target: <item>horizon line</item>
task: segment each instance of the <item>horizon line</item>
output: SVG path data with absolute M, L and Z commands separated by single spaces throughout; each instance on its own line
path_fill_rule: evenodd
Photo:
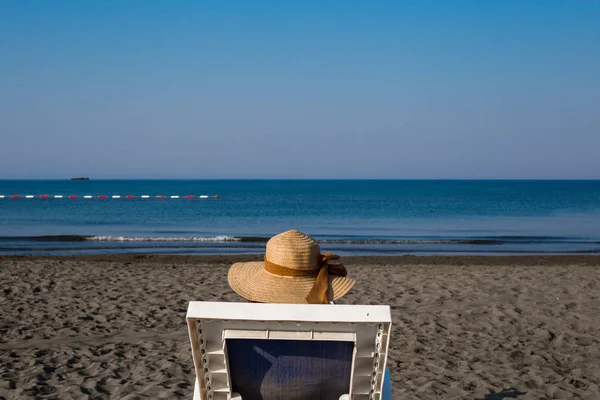
M 139 181 L 600 181 L 600 177 L 594 178 L 328 178 L 232 178 L 138 178 L 134 177 L 120 178 L 113 178 L 100 177 L 82 181 L 82 182 L 97 181 L 130 181 L 134 180 Z M 77 181 L 70 178 L 6 178 L 0 177 L 0 181 Z

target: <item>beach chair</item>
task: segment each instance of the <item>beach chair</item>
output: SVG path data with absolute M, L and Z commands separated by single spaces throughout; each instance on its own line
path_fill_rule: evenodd
M 385 372 L 391 325 L 390 306 L 274 304 L 204 302 L 189 302 L 187 320 L 196 376 L 194 400 L 297 400 L 322 399 L 391 400 L 391 387 Z M 389 394 L 382 395 L 384 379 L 388 380 Z

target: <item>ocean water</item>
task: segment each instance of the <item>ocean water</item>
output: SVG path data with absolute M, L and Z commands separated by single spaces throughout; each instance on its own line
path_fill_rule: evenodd
M 389 254 L 495 254 L 600 253 L 600 181 L 471 181 L 253 180 L 176 180 L 0 181 L 0 254 L 103 254 L 126 253 L 228 254 L 262 253 L 268 237 L 289 229 L 298 229 L 318 239 L 322 248 L 344 255 Z M 38 198 L 45 193 L 49 199 Z M 66 196 L 58 200 L 55 195 Z

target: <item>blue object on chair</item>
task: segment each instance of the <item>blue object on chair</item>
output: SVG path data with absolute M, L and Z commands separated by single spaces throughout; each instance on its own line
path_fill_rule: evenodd
M 226 343 L 233 391 L 239 393 L 243 400 L 295 400 L 318 399 L 327 400 L 338 399 L 341 395 L 349 393 L 354 343 L 339 341 L 308 341 L 245 339 L 227 339 Z
M 382 394 L 382 400 L 392 400 L 392 388 L 390 374 L 388 369 L 386 368 L 384 375 L 384 380 Z

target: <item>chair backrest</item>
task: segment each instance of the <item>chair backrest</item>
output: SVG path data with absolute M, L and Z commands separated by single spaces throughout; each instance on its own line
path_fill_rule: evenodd
M 244 400 L 261 400 L 284 399 L 288 400 L 319 399 L 335 400 L 344 395 L 357 400 L 380 400 L 381 396 L 391 327 L 391 314 L 389 306 L 268 304 L 246 303 L 189 302 L 187 320 L 197 380 L 195 398 L 206 400 L 221 400 L 237 398 Z

